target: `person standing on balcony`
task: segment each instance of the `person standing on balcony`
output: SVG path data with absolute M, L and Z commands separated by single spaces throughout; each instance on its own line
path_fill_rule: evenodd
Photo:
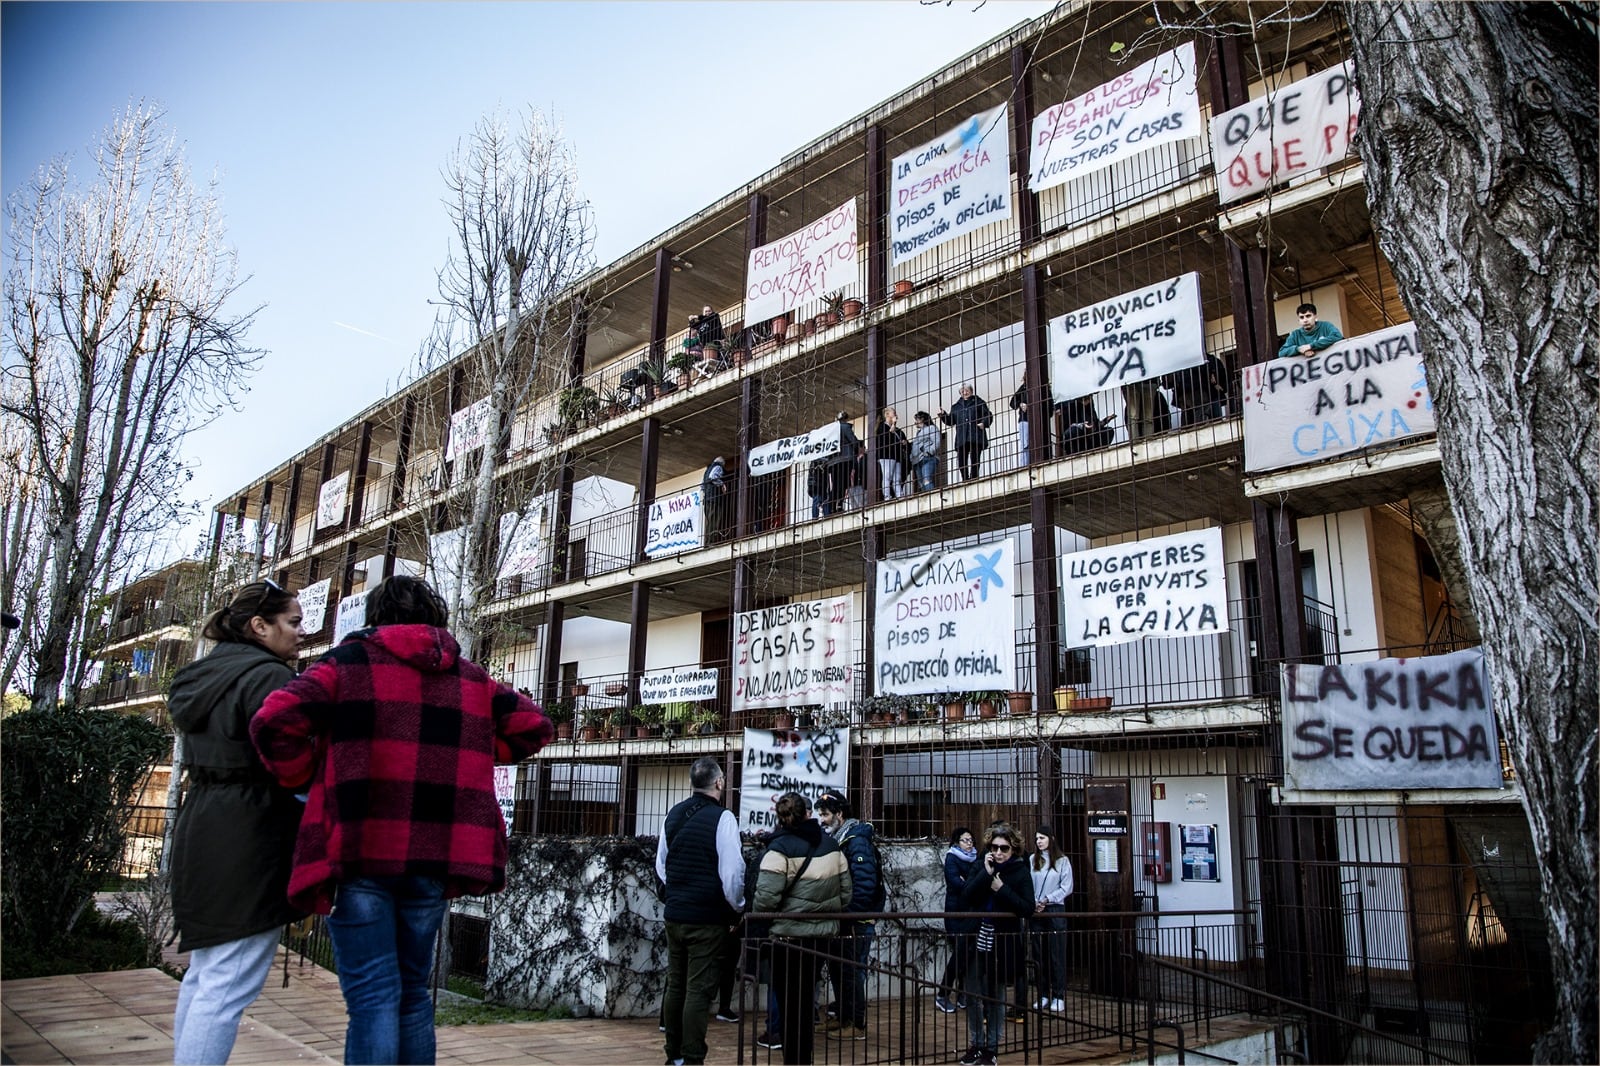
M 934 424 L 932 416 L 927 411 L 918 411 L 914 417 L 916 427 L 914 436 L 911 442 L 909 455 L 914 473 L 917 491 L 923 492 L 932 490 L 935 486 L 935 480 L 941 446 L 941 433 Z
M 728 504 L 732 488 L 726 473 L 724 456 L 718 455 L 708 465 L 702 477 L 702 493 L 706 524 L 706 538 L 708 543 L 721 541 L 726 538 L 728 517 Z
M 744 898 L 745 869 L 735 815 L 721 805 L 727 781 L 716 759 L 703 755 L 690 766 L 692 795 L 669 810 L 658 840 L 654 869 L 665 886 L 665 913 L 668 968 L 663 1010 L 666 1062 L 692 1065 L 705 1062 L 707 1019 L 719 987 L 719 967 L 727 953 L 728 937 L 738 937 L 738 917 Z
M 1010 407 L 1018 416 L 1018 437 L 1020 457 L 1020 464 L 1025 467 L 1030 464 L 1030 436 L 1028 419 L 1027 392 L 1026 382 L 1024 380 L 1010 399 Z
M 1343 339 L 1341 331 L 1333 324 L 1319 321 L 1317 309 L 1314 304 L 1306 302 L 1299 305 L 1296 310 L 1299 326 L 1289 334 L 1277 353 L 1277 357 L 1307 356 L 1327 348 Z
M 976 395 L 972 385 L 961 385 L 959 398 L 948 412 L 941 407 L 938 418 L 945 425 L 954 427 L 956 454 L 963 480 L 971 481 L 977 478 L 983 452 L 987 443 L 987 431 L 993 423 L 992 413 L 984 400 Z
M 1115 433 L 1108 424 L 1114 420 L 1114 415 L 1108 415 L 1103 419 L 1098 416 L 1091 397 L 1083 396 L 1055 405 L 1055 409 L 1062 421 L 1062 447 L 1065 455 L 1073 455 L 1110 445 Z
M 909 443 L 905 434 L 898 426 L 898 416 L 894 407 L 885 407 L 874 434 L 874 442 L 880 474 L 881 497 L 885 501 L 902 497 L 906 494 L 903 484 L 906 465 L 909 459 Z
M 845 510 L 845 503 L 855 476 L 855 467 L 860 443 L 846 412 L 839 411 L 836 418 L 840 440 L 838 451 L 832 455 L 828 466 L 829 474 L 828 505 L 824 512 L 826 516 Z
M 846 858 L 831 836 L 811 817 L 811 802 L 799 793 L 787 792 L 777 798 L 774 811 L 779 825 L 761 858 L 752 907 L 755 912 L 781 915 L 772 920 L 772 983 L 780 1005 L 783 1060 L 785 1064 L 808 1064 L 813 1061 L 816 982 L 819 956 L 840 930 L 837 918 L 811 918 L 812 914 L 836 914 L 847 910 L 851 896 L 851 876 Z
M 251 723 L 250 736 L 265 765 L 285 787 L 310 786 L 287 892 L 291 904 L 329 916 L 327 923 L 348 1016 L 345 1063 L 433 1063 L 436 1055 L 430 985 L 434 942 L 451 898 L 499 892 L 505 884 L 506 830 L 494 790 L 493 767 L 531 757 L 554 737 L 554 728 L 535 704 L 460 655 L 442 598 L 420 579 L 398 575 L 382 582 L 366 596 L 366 622 L 290 684 L 271 695 Z
M 1062 853 L 1050 827 L 1041 825 L 1035 833 L 1035 850 L 1029 861 L 1036 910 L 1030 921 L 1032 947 L 1039 977 L 1039 998 L 1033 1005 L 1039 1010 L 1063 1011 L 1066 988 L 1065 923 L 1065 901 L 1074 890 L 1073 873 L 1069 857 Z
M 969 941 L 966 980 L 968 1030 L 973 1047 L 958 1061 L 965 1066 L 995 1066 L 1004 1028 L 1006 991 L 1014 982 L 1023 965 L 1023 921 L 1034 912 L 1033 888 L 1027 864 L 1021 856 L 1021 836 L 1005 822 L 993 824 L 985 835 L 985 854 L 962 889 L 963 910 L 986 912 L 988 916 L 978 920 Z
M 274 780 L 249 742 L 248 726 L 269 694 L 295 680 L 291 663 L 300 644 L 301 607 L 297 598 L 274 581 L 249 582 L 206 620 L 201 634 L 217 644 L 207 656 L 180 669 L 173 678 L 167 704 L 175 727 L 184 734 L 189 789 L 173 830 L 172 917 L 179 936 L 179 950 L 190 952 L 190 963 L 179 990 L 174 1022 L 175 1064 L 222 1064 L 230 1057 L 243 1011 L 260 994 L 276 952 L 282 927 L 302 916 L 286 895 L 302 804 Z

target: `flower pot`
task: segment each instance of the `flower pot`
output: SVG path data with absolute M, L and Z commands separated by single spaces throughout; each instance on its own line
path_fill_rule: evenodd
M 808 319 L 800 323 L 799 334 L 801 338 L 808 337 L 812 335 L 815 329 L 815 319 Z
M 1076 689 L 1070 686 L 1062 686 L 1055 689 L 1053 693 L 1055 710 L 1060 713 L 1071 713 L 1077 697 Z
M 914 289 L 914 283 L 909 280 L 898 280 L 894 283 L 893 290 L 893 298 L 904 298 L 910 296 Z
M 848 298 L 843 301 L 843 317 L 848 320 L 859 316 L 863 308 L 863 304 L 861 300 L 853 298 Z
M 572 685 L 570 689 L 570 695 L 574 697 L 588 695 L 589 691 L 589 684 L 579 682 Z
M 651 726 L 643 724 L 635 724 L 632 728 L 632 734 L 635 739 L 645 739 L 651 737 Z
M 785 712 L 778 712 L 773 717 L 773 728 L 778 729 L 793 729 L 795 722 L 794 716 L 791 713 Z
M 626 694 L 628 685 L 624 682 L 612 682 L 606 684 L 603 690 L 605 695 L 611 697 L 616 697 Z
M 1073 707 L 1073 713 L 1082 714 L 1104 713 L 1110 710 L 1112 706 L 1112 698 L 1108 696 L 1101 697 L 1081 697 L 1076 700 Z
M 953 702 L 944 705 L 943 711 L 946 721 L 959 721 L 964 719 L 965 711 L 965 703 Z
M 1025 692 L 1018 691 L 1008 694 L 1009 713 L 1013 716 L 1024 716 L 1030 713 L 1032 709 L 1032 694 Z
M 690 383 L 690 373 L 686 370 L 679 370 L 676 375 L 676 383 L 678 388 L 687 388 Z
M 772 352 L 778 347 L 779 340 L 775 338 L 757 343 L 751 351 L 751 358 L 759 358 Z
M 573 735 L 573 723 L 569 722 L 561 722 L 556 724 L 555 731 L 557 740 L 571 740 Z
M 587 725 L 582 728 L 580 735 L 580 739 L 584 742 L 594 742 L 600 740 L 600 731 L 597 726 Z
M 991 719 L 997 717 L 998 713 L 998 708 L 995 701 L 986 699 L 978 702 L 978 714 L 981 719 Z
M 779 341 L 782 341 L 786 336 L 789 324 L 789 318 L 785 314 L 772 319 L 771 324 L 772 336 Z
M 744 366 L 748 361 L 750 357 L 750 352 L 748 348 L 740 347 L 732 350 L 731 356 L 732 364 L 735 368 Z
M 819 331 L 837 324 L 839 320 L 838 314 L 832 311 L 827 311 L 816 316 L 813 321 L 815 329 Z

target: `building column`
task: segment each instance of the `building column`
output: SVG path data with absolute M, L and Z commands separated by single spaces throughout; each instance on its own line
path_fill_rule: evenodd
M 1229 239 L 1226 247 L 1232 308 L 1234 316 L 1235 362 L 1234 370 L 1275 357 L 1276 328 L 1273 320 L 1267 271 L 1268 260 L 1266 249 L 1244 247 Z M 1212 39 L 1214 45 L 1208 67 L 1214 112 L 1219 114 L 1249 101 L 1249 86 L 1238 37 L 1218 36 Z M 1238 381 L 1235 373 L 1229 391 L 1229 410 L 1236 410 Z
M 865 303 L 870 307 L 876 307 L 885 302 L 888 286 L 888 260 L 887 221 L 889 209 L 889 175 L 890 161 L 886 153 L 884 132 L 881 126 L 872 125 L 865 132 L 865 176 L 867 223 L 867 288 Z
M 747 456 L 759 442 L 761 380 L 755 376 L 749 376 L 743 381 L 741 389 L 735 503 L 735 536 L 745 537 L 754 533 L 758 517 L 754 495 L 753 478 L 748 469 Z
M 390 496 L 388 506 L 390 513 L 396 510 L 403 504 L 405 479 L 410 456 L 416 404 L 414 395 L 408 393 L 403 404 L 397 442 L 395 465 L 391 480 Z
M 1018 176 L 1019 190 L 1016 199 L 1016 214 L 1021 245 L 1026 248 L 1041 238 L 1037 195 L 1028 189 L 1031 124 L 1034 110 L 1032 76 L 1029 61 L 1037 42 L 1014 45 L 1010 52 L 1012 89 L 1009 112 L 1011 129 L 1011 170 Z
M 555 494 L 555 513 L 552 519 L 551 538 L 552 543 L 550 568 L 545 580 L 540 582 L 541 588 L 567 581 L 569 568 L 571 513 L 575 471 L 570 452 L 563 452 L 560 457 Z
M 1040 267 L 1029 265 L 1023 268 L 1021 276 L 1023 299 L 1024 379 L 1029 432 L 1029 450 L 1030 466 L 1046 462 L 1054 455 L 1059 436 L 1055 431 L 1048 359 L 1045 342 L 1045 321 L 1042 297 L 1042 281 Z M 1060 442 L 1064 456 L 1064 442 Z
M 883 498 L 875 427 L 883 409 L 886 405 L 886 367 L 882 327 L 875 324 L 867 328 L 865 358 L 866 400 L 865 423 L 863 434 L 868 447 L 867 478 L 865 503 L 868 508 Z
M 1060 601 L 1055 536 L 1054 500 L 1044 487 L 1034 487 L 1029 495 L 1035 641 L 1034 645 L 1036 706 L 1042 710 L 1053 707 L 1053 692 L 1058 683 L 1057 667 L 1062 644 L 1060 630 Z
M 658 375 L 664 375 L 665 347 L 672 254 L 670 250 L 665 247 L 658 249 L 655 257 L 652 294 L 650 328 L 649 359 Z
M 863 535 L 863 584 L 865 592 L 863 596 L 864 616 L 862 622 L 863 676 L 861 680 L 863 696 L 873 695 L 876 683 L 875 642 L 875 627 L 878 589 L 877 582 L 878 563 L 885 558 L 885 535 L 882 527 L 874 525 L 866 528 Z
M 659 417 L 651 416 L 641 421 L 641 449 L 638 482 L 639 501 L 636 508 L 635 531 L 632 560 L 637 562 L 646 560 L 645 551 L 648 539 L 649 514 L 657 492 L 657 475 L 661 442 L 661 423 Z
M 333 440 L 324 443 L 319 467 L 319 477 L 317 489 L 317 499 L 320 504 L 322 487 L 331 479 L 336 456 L 336 448 Z M 341 527 L 331 526 L 325 530 L 319 529 L 316 517 L 317 506 L 314 504 L 311 534 L 308 543 L 308 549 L 319 541 L 339 531 Z
M 263 481 L 258 507 L 258 518 L 251 572 L 253 581 L 259 578 L 265 562 L 264 558 L 266 528 L 270 521 L 273 485 L 270 478 Z M 273 549 L 276 555 L 276 543 Z
M 361 424 L 359 432 L 356 456 L 351 481 L 351 502 L 347 512 L 347 519 L 344 527 L 347 531 L 359 528 L 364 518 L 364 501 L 368 474 L 373 426 L 371 420 L 364 420 Z
M 564 622 L 564 601 L 553 598 L 546 603 L 543 627 L 544 631 L 541 649 L 540 690 L 542 704 L 548 705 L 557 699 L 561 659 L 562 633 Z

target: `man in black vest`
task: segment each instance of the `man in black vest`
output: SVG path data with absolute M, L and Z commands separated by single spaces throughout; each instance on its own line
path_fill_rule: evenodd
M 720 955 L 743 902 L 745 865 L 740 848 L 736 817 L 721 806 L 726 780 L 718 761 L 708 756 L 695 760 L 689 772 L 694 794 L 669 810 L 657 847 L 656 872 L 665 885 L 665 912 L 668 953 L 668 976 L 663 1008 L 666 1059 L 669 1064 L 703 1064 L 707 1049 L 705 1037 L 712 998 L 717 992 Z

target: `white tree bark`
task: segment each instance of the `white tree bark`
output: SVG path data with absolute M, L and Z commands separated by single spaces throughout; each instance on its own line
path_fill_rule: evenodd
M 1385 2 L 1347 5 L 1363 107 L 1359 144 L 1375 227 L 1420 335 L 1437 414 L 1445 480 L 1462 535 L 1464 560 L 1483 637 L 1497 716 L 1510 745 L 1538 856 L 1558 995 L 1557 1021 L 1535 1050 L 1541 1062 L 1596 1062 L 1596 711 L 1597 705 L 1596 434 L 1597 257 L 1595 12 L 1592 6 Z

